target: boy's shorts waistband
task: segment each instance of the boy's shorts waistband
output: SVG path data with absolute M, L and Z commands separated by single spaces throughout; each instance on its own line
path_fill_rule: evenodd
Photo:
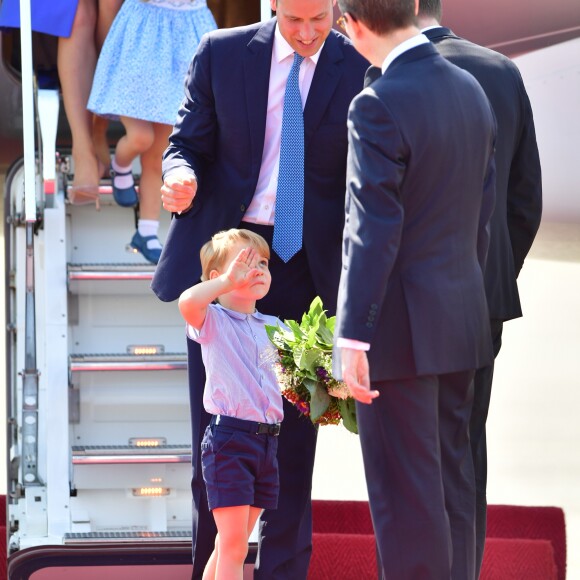
M 280 432 L 280 423 L 269 424 L 267 423 L 262 423 L 221 415 L 213 415 L 209 424 L 223 426 L 241 430 L 253 434 L 268 434 L 274 436 L 278 436 Z

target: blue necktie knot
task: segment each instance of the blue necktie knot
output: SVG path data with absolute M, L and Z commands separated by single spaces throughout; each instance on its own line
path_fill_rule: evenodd
M 276 197 L 276 205 L 273 241 L 272 245 L 273 249 L 284 262 L 288 262 L 302 247 L 303 214 L 304 200 L 304 127 L 302 103 L 299 87 L 299 70 L 304 58 L 296 53 L 287 81 L 284 99 L 281 134 L 279 173 Z

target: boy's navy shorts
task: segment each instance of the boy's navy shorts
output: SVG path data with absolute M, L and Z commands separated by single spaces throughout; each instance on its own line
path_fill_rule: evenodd
M 277 456 L 278 436 L 280 425 L 269 425 L 220 415 L 212 417 L 211 421 L 205 432 L 201 445 L 201 454 L 202 472 L 206 487 L 209 509 L 247 505 L 267 509 L 276 509 L 278 501 L 279 485 Z

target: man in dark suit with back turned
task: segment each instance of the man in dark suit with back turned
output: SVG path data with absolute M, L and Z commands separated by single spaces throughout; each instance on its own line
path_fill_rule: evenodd
M 472 580 L 475 576 L 475 485 L 469 439 L 474 370 L 491 363 L 493 354 L 483 275 L 489 240 L 489 220 L 493 209 L 495 174 L 493 160 L 495 119 L 483 90 L 472 76 L 444 59 L 414 25 L 418 0 L 338 0 L 350 38 L 362 54 L 384 73 L 353 100 L 349 112 L 349 145 L 343 261 L 337 308 L 335 372 L 341 372 L 357 402 L 358 423 L 371 511 L 383 578 L 395 580 L 443 579 Z
M 340 269 L 347 145 L 346 116 L 351 99 L 361 90 L 368 62 L 358 54 L 347 38 L 332 29 L 334 0 L 270 0 L 277 18 L 261 24 L 214 31 L 202 39 L 186 80 L 186 96 L 163 161 L 163 207 L 175 213 L 152 286 L 159 299 L 172 301 L 200 278 L 199 248 L 217 231 L 233 227 L 252 229 L 265 237 L 274 246 L 270 266 L 273 281 L 269 295 L 257 305 L 261 311 L 284 318 L 299 319 L 317 294 L 330 313 L 334 313 Z M 260 528 L 260 546 L 255 578 L 299 580 L 305 578 L 310 560 L 312 527 L 310 499 L 317 430 L 286 401 L 279 443 L 280 493 L 278 510 L 264 512 Z M 216 527 L 208 511 L 200 466 L 199 445 L 209 418 L 201 406 L 205 378 L 198 345 L 188 340 L 192 441 L 194 524 L 194 577 L 199 577 L 213 548 Z M 293 100 L 298 89 L 303 109 L 284 105 L 288 92 Z M 301 117 L 285 124 L 286 110 Z M 299 88 L 290 90 L 290 77 L 298 81 Z M 288 150 L 298 144 L 302 133 L 301 151 Z M 289 147 L 284 146 L 285 134 L 291 136 Z
M 451 62 L 471 73 L 481 85 L 489 100 L 496 117 L 497 135 L 495 156 L 496 174 L 496 202 L 490 225 L 490 245 L 485 273 L 485 280 L 495 357 L 500 350 L 503 322 L 522 315 L 516 280 L 539 227 L 542 209 L 541 170 L 531 107 L 521 76 L 515 64 L 507 57 L 458 37 L 447 28 L 440 26 L 442 9 L 441 0 L 419 0 L 418 24 L 440 53 Z M 486 513 L 487 455 L 485 426 L 489 409 L 494 363 L 476 371 L 473 409 L 470 424 L 470 433 L 476 480 L 476 570 L 479 575 L 483 558 L 486 530 Z

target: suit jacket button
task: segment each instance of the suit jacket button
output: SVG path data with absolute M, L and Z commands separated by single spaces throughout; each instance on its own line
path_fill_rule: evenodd
M 245 212 L 246 211 L 246 207 L 243 203 L 240 207 L 241 212 Z
M 373 326 L 373 324 L 371 322 L 367 322 L 366 326 L 369 328 L 372 328 Z
M 370 310 L 375 311 L 378 309 L 378 305 L 377 304 L 373 304 L 370 306 Z

